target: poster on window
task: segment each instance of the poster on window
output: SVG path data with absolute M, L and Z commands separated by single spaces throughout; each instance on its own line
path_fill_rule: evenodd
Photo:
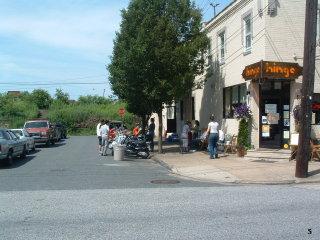
M 279 118 L 279 113 L 269 113 L 268 116 L 268 123 L 271 124 L 278 124 Z
M 285 139 L 289 139 L 290 136 L 289 131 L 283 131 L 283 138 Z
M 262 125 L 262 137 L 270 137 L 270 126 L 268 125 Z
M 284 119 L 284 126 L 290 126 L 290 119 Z
M 283 118 L 289 118 L 289 111 L 283 111 Z
M 267 116 L 262 116 L 262 124 L 268 124 L 268 120 Z
M 289 105 L 283 105 L 283 110 L 289 110 Z
M 265 113 L 277 113 L 277 104 L 265 104 Z

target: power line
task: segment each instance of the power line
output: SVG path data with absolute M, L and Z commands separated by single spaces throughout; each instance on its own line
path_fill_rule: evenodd
M 62 85 L 83 85 L 94 84 L 98 85 L 103 84 L 108 84 L 108 82 L 76 82 L 62 83 L 64 82 L 56 83 L 30 83 L 14 82 L 16 83 L 10 82 L 12 83 L 0 83 L 0 84 L 7 85 L 17 85 L 15 84 L 23 85 L 27 85 L 25 86 L 32 85 L 38 85 L 42 86 L 49 85 L 47 86 Z
M 243 29 L 242 25 L 241 27 L 235 30 L 231 35 L 226 38 L 226 44 L 231 42 L 231 39 L 232 41 L 234 36 L 234 38 L 236 37 L 240 34 L 242 29 Z M 260 14 L 259 12 L 258 14 L 257 14 L 250 19 L 252 19 L 252 23 L 254 23 L 254 22 Z M 216 47 L 212 49 L 212 55 L 216 53 L 218 52 L 216 51 L 216 52 L 214 51 L 220 49 L 219 48 L 219 46 L 216 46 Z M 269 5 L 268 3 L 265 8 L 261 11 L 264 12 L 266 10 Z

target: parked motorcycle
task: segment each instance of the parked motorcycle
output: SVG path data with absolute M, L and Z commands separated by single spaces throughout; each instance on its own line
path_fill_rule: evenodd
M 128 156 L 132 156 L 136 157 L 147 158 L 150 156 L 149 151 L 148 145 L 143 137 L 139 138 L 132 137 L 131 139 L 129 136 L 127 143 L 126 141 L 126 145 L 125 154 Z
M 142 135 L 136 136 L 129 134 L 125 132 L 118 131 L 114 131 L 115 135 L 115 137 L 110 139 L 109 142 L 109 147 L 112 151 L 112 156 L 113 154 L 113 150 L 116 145 L 124 145 L 126 146 L 125 150 L 125 154 L 128 156 L 132 156 L 136 157 L 147 158 L 150 156 L 149 151 L 148 145 L 146 141 L 146 137 Z

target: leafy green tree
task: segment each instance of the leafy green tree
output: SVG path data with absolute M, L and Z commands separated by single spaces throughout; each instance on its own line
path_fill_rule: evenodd
M 79 104 L 109 104 L 113 102 L 113 101 L 114 100 L 110 99 L 96 95 L 89 95 L 85 96 L 80 96 L 77 102 Z
M 60 103 L 69 104 L 69 95 L 68 93 L 64 93 L 62 89 L 56 89 L 56 93 L 55 94 L 56 100 L 62 102 Z
M 205 32 L 201 31 L 201 11 L 195 8 L 195 4 L 189 0 L 131 0 L 127 10 L 122 10 L 122 19 L 120 31 L 116 36 L 111 63 L 108 67 L 110 74 L 110 83 L 115 94 L 126 101 L 130 110 L 134 113 L 141 117 L 148 116 L 153 112 L 157 113 L 159 117 L 159 152 L 162 152 L 162 111 L 164 104 L 170 104 L 174 100 L 181 98 L 191 91 L 193 87 L 199 86 L 195 81 L 195 75 L 203 73 L 205 63 L 204 58 L 209 42 Z
M 31 97 L 32 101 L 37 105 L 39 109 L 48 109 L 52 101 L 52 99 L 48 91 L 41 89 L 36 89 L 32 91 Z

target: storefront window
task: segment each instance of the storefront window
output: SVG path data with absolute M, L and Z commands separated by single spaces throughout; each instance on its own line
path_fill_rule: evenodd
M 232 117 L 231 110 L 231 101 L 230 103 L 231 97 L 231 88 L 225 88 L 224 91 L 224 118 L 230 118 Z
M 230 87 L 226 88 L 225 87 L 223 92 L 224 94 L 224 118 L 233 118 L 234 114 L 234 109 L 239 106 L 246 103 L 246 84 L 240 84 L 242 85 L 237 85 Z
M 246 86 L 247 85 L 244 84 L 240 85 L 240 93 L 239 91 L 240 95 L 240 103 L 242 104 L 246 104 Z

